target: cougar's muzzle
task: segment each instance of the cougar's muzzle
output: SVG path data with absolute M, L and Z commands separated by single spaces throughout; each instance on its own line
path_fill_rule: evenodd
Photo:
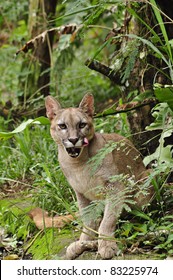
M 76 142 L 74 146 L 72 142 L 75 142 L 73 141 L 69 141 L 65 143 L 64 142 L 64 146 L 69 156 L 73 157 L 71 158 L 75 158 L 79 157 L 82 151 L 85 146 L 88 146 L 89 142 L 87 138 L 86 137 L 83 139 L 81 139 Z

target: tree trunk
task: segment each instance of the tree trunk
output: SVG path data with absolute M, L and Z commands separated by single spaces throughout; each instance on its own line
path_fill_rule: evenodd
M 133 8 L 134 12 L 136 8 L 136 16 L 129 13 L 127 8 L 124 18 L 124 25 L 119 29 L 114 28 L 107 36 L 106 41 L 112 37 L 114 37 L 111 44 L 115 44 L 116 48 L 115 53 L 112 55 L 109 67 L 97 61 L 87 60 L 86 65 L 90 68 L 101 73 L 109 78 L 114 83 L 120 85 L 122 90 L 121 97 L 126 105 L 127 104 L 133 101 L 135 96 L 144 96 L 148 92 L 152 93 L 152 102 L 138 108 L 134 111 L 127 113 L 129 123 L 132 135 L 132 140 L 137 148 L 142 154 L 144 156 L 151 154 L 156 150 L 160 136 L 160 131 L 145 131 L 146 127 L 152 123 L 153 119 L 151 112 L 152 108 L 155 106 L 156 102 L 153 90 L 153 83 L 170 84 L 170 79 L 157 69 L 162 69 L 165 73 L 168 67 L 165 67 L 164 63 L 161 59 L 154 56 L 152 51 L 139 39 L 144 39 L 149 41 L 152 36 L 151 32 L 146 25 L 150 26 L 160 37 L 161 31 L 159 25 L 156 19 L 151 5 L 144 1 L 138 4 L 137 8 L 133 1 L 127 1 L 128 8 Z M 162 3 L 163 1 L 160 0 L 156 2 L 164 9 L 164 13 L 173 18 L 173 12 L 170 8 L 170 4 L 173 0 L 169 1 L 167 0 Z M 166 25 L 169 38 L 172 38 L 173 32 L 170 24 Z M 165 21 L 169 20 L 164 15 Z
M 50 77 L 51 57 L 52 49 L 54 34 L 53 32 L 47 34 L 47 40 L 41 45 L 36 49 L 35 56 L 39 59 L 40 65 L 40 75 L 38 79 L 38 89 L 40 89 L 41 95 L 46 96 L 49 94 L 50 90 Z M 58 0 L 44 0 L 44 7 L 42 7 L 42 1 L 40 1 L 39 6 L 40 10 L 39 15 L 40 18 L 41 16 L 44 22 L 40 25 L 42 26 L 42 31 L 46 30 L 49 26 L 49 20 L 55 19 L 54 18 L 56 9 L 57 1 Z M 38 35 L 41 32 L 39 31 Z
M 166 69 L 163 71 L 167 72 L 166 68 L 162 61 L 154 56 L 148 54 L 144 60 L 138 58 L 136 62 L 135 66 L 129 78 L 129 87 L 125 87 L 125 96 L 128 96 L 128 92 L 132 92 L 137 88 L 139 94 L 148 90 L 153 90 L 153 83 L 170 84 L 170 79 L 167 79 L 165 75 L 161 74 L 157 69 Z M 135 145 L 141 152 L 145 156 L 153 153 L 158 145 L 158 141 L 160 137 L 160 131 L 145 131 L 146 126 L 150 125 L 153 120 L 151 113 L 151 111 L 155 104 L 151 102 L 151 105 L 147 105 L 136 110 L 135 113 L 129 113 L 128 118 L 132 134 L 133 141 Z M 146 4 L 141 4 L 141 10 L 136 11 L 139 16 L 151 27 L 154 27 L 155 31 L 158 34 L 162 33 L 157 23 L 154 14 L 150 5 Z M 133 18 L 129 22 L 129 26 L 126 27 L 129 33 L 137 35 L 143 38 L 147 39 L 147 33 L 148 31 L 141 22 L 135 20 L 133 26 L 132 22 Z M 164 4 L 161 0 L 157 2 L 163 10 L 165 14 L 172 18 L 173 18 L 173 12 L 170 8 L 170 2 L 173 4 L 173 1 L 165 1 L 164 0 Z M 172 27 L 173 26 L 169 24 L 164 26 L 166 26 L 168 37 L 171 39 L 173 35 Z M 147 67 L 147 65 L 151 65 L 154 67 Z M 165 16 L 165 21 L 168 21 Z M 145 48 L 141 51 L 145 51 Z M 136 34 L 136 29 L 138 32 Z
M 150 39 L 151 34 L 146 26 L 138 19 L 127 12 L 125 18 L 123 31 L 126 36 L 122 38 L 119 51 L 131 48 L 131 51 L 121 67 L 121 73 L 127 71 L 127 67 L 129 67 L 136 50 L 137 55 L 135 58 L 135 62 L 128 78 L 121 81 L 124 87 L 124 91 L 121 93 L 125 104 L 135 97 L 129 93 L 137 92 L 138 95 L 148 91 L 153 92 L 153 83 L 170 84 L 170 80 L 165 77 L 158 69 L 164 69 L 165 66 L 161 60 L 151 54 L 148 53 L 148 48 L 138 39 L 132 38 L 129 34 L 133 34 L 141 38 Z M 151 112 L 156 103 L 152 101 L 151 103 L 132 111 L 127 114 L 132 134 L 132 140 L 137 149 L 145 156 L 153 153 L 158 145 L 158 141 L 160 137 L 160 131 L 145 131 L 146 127 L 152 123 L 153 119 Z M 141 18 L 147 25 L 154 29 L 157 34 L 162 33 L 157 22 L 151 5 L 142 2 L 139 9 L 139 6 L 136 11 L 137 16 Z M 167 28 L 168 35 L 171 39 L 172 30 L 171 28 Z M 165 1 L 163 5 L 165 13 L 167 13 L 166 7 L 169 8 L 169 5 L 165 5 Z M 129 8 L 132 6 L 129 2 Z M 135 6 L 133 6 L 133 10 L 135 10 Z M 115 61 L 118 56 L 115 56 Z
M 46 40 L 39 45 L 35 49 L 34 53 L 30 57 L 32 62 L 28 68 L 28 58 L 24 61 L 21 68 L 21 72 L 29 72 L 28 76 L 23 79 L 23 76 L 19 81 L 20 87 L 26 91 L 24 93 L 19 99 L 23 104 L 24 109 L 27 105 L 28 101 L 27 101 L 29 97 L 36 98 L 41 95 L 42 96 L 47 96 L 50 91 L 50 77 L 51 57 L 54 34 L 52 31 L 51 34 L 46 34 Z M 30 0 L 29 13 L 28 25 L 29 31 L 29 37 L 33 38 L 49 28 L 53 27 L 55 24 L 49 24 L 55 18 L 56 7 L 58 0 Z
M 124 102 L 126 102 L 130 92 L 138 91 L 138 95 L 147 91 L 153 91 L 153 83 L 155 75 L 157 70 L 154 69 L 154 67 L 147 67 L 148 64 L 158 67 L 160 67 L 158 60 L 154 57 L 147 54 L 147 50 L 146 46 L 140 43 L 140 41 L 136 41 L 138 50 L 138 56 L 134 65 L 134 67 L 128 79 L 128 86 L 126 86 L 123 94 L 124 98 Z M 146 127 L 152 123 L 153 119 L 151 114 L 151 110 L 156 104 L 151 102 L 151 104 L 132 111 L 127 114 L 129 122 L 132 135 L 132 140 L 134 144 L 143 156 L 153 153 L 158 145 L 159 136 L 155 137 L 158 132 L 152 131 L 145 131 Z M 129 34 L 134 34 L 142 38 L 147 39 L 147 34 L 150 35 L 148 31 L 140 21 L 133 17 L 132 16 L 128 22 L 127 20 L 126 33 Z M 146 22 L 150 26 L 154 26 L 154 18 L 151 6 L 147 4 L 141 4 L 140 9 L 136 12 L 140 18 Z M 128 37 L 126 39 L 126 45 L 132 39 Z M 160 75 L 158 75 L 155 82 L 158 82 L 158 79 L 161 79 Z M 143 52 L 144 56 L 141 60 L 140 56 Z
M 49 95 L 50 89 L 50 76 L 51 58 L 52 48 L 54 35 L 53 32 L 46 34 L 46 40 L 41 45 L 36 48 L 34 55 L 39 60 L 40 64 L 40 74 L 38 80 L 38 89 L 40 89 L 40 91 L 41 95 L 45 97 L 45 96 Z M 50 28 L 49 21 L 53 19 L 54 19 L 56 9 L 57 1 L 58 0 L 45 0 L 43 1 L 39 1 L 38 18 L 40 18 L 40 22 L 35 27 L 33 30 L 33 37 Z M 41 25 L 41 30 L 40 28 Z

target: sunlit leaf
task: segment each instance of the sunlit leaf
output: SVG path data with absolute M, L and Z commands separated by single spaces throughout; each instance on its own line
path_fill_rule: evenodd
M 12 137 L 16 134 L 21 132 L 25 130 L 29 125 L 34 124 L 34 125 L 37 124 L 47 125 L 50 124 L 49 120 L 47 118 L 43 117 L 39 117 L 35 119 L 29 119 L 26 121 L 20 124 L 17 128 L 10 132 L 0 132 L 0 139 L 6 140 Z
M 172 111 L 173 111 L 173 88 L 169 87 L 171 88 L 165 87 L 167 88 L 156 88 L 154 91 L 155 94 L 157 98 L 160 102 L 167 102 Z

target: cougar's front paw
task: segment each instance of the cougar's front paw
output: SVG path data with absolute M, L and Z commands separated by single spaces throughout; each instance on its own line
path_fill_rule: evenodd
M 75 241 L 77 242 L 74 242 L 68 246 L 66 253 L 67 260 L 68 259 L 74 259 L 80 255 L 85 250 L 82 250 L 81 242 L 79 241 Z
M 118 247 L 117 249 L 117 245 L 115 241 L 104 240 L 100 239 L 102 240 L 99 240 L 98 248 L 98 252 L 100 255 L 102 259 L 110 259 L 114 257 L 117 253 Z
M 94 251 L 97 250 L 98 246 L 98 244 L 97 240 L 85 241 L 79 241 L 81 240 L 74 242 L 68 246 L 66 253 L 67 260 L 68 259 L 74 259 L 76 258 L 85 251 L 90 250 Z

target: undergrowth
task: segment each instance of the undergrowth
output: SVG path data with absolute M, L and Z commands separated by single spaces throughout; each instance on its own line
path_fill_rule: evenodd
M 28 188 L 33 197 L 33 203 L 38 206 L 42 207 L 49 211 L 53 210 L 61 213 L 66 212 L 69 204 L 72 209 L 75 202 L 73 193 L 60 169 L 57 157 L 57 148 L 50 137 L 49 132 L 49 127 L 34 126 L 34 127 L 25 129 L 24 131 L 8 141 L 1 142 L 0 151 L 0 166 L 1 170 L 0 179 L 1 192 L 3 193 L 3 184 L 23 184 L 28 183 Z
M 45 210 L 57 213 L 75 212 L 77 208 L 75 195 L 61 171 L 57 158 L 57 148 L 50 136 L 49 126 L 30 126 L 10 139 L 0 142 L 0 194 L 1 198 L 0 209 L 0 224 L 13 238 L 14 243 L 20 239 L 25 240 L 33 229 L 28 218 L 27 213 L 18 208 L 18 202 L 10 204 L 5 202 L 9 195 L 7 190 L 12 189 L 14 194 L 23 185 L 22 193 L 18 194 L 25 201 L 29 195 L 33 207 L 38 206 Z M 173 220 L 172 216 L 173 202 L 173 189 L 168 180 L 173 170 L 172 149 L 172 144 L 166 145 L 166 140 L 173 134 L 173 116 L 172 89 L 165 85 L 160 85 L 160 88 L 154 88 L 154 92 L 160 103 L 153 110 L 154 122 L 146 129 L 151 130 L 158 130 L 160 134 L 159 144 L 155 152 L 144 159 L 146 165 L 150 164 L 152 171 L 144 185 L 145 188 L 152 184 L 155 191 L 155 202 L 144 210 L 135 209 L 119 221 L 116 231 L 115 236 L 119 241 L 120 252 L 126 251 L 130 252 L 142 250 L 148 252 L 154 251 L 162 256 L 173 255 Z M 118 98 L 120 90 L 117 86 L 113 85 L 101 76 L 92 71 L 92 73 L 81 64 L 81 54 L 87 50 L 92 58 L 103 58 L 110 51 L 112 39 L 105 42 L 105 36 L 100 40 L 96 51 L 91 48 L 91 39 L 94 43 L 94 32 L 89 42 L 84 44 L 80 50 L 76 47 L 76 61 L 74 57 L 74 50 L 66 49 L 63 45 L 69 44 L 69 38 L 64 39 L 59 46 L 63 48 L 54 52 L 51 88 L 53 95 L 58 92 L 65 105 L 72 105 L 78 101 L 86 90 L 90 90 L 104 102 L 108 98 Z M 166 75 L 164 69 L 158 69 L 156 76 L 161 72 L 172 81 L 173 77 L 172 64 L 172 42 L 168 38 L 159 9 L 157 9 L 155 0 L 149 1 L 154 6 L 153 11 L 161 30 L 161 37 L 151 27 L 140 18 L 133 9 L 128 9 L 132 16 L 144 24 L 151 36 L 147 40 L 132 34 L 127 35 L 132 39 L 127 47 L 120 51 L 116 59 L 120 63 L 112 65 L 114 70 L 120 71 L 122 65 L 126 60 L 125 71 L 121 74 L 122 83 L 128 79 L 134 67 L 136 59 L 140 53 L 137 47 L 134 51 L 134 46 L 145 45 L 149 54 L 165 62 L 167 70 Z M 18 65 L 9 54 L 16 52 L 17 47 L 11 47 L 9 41 L 7 45 L 0 49 L 0 60 L 4 66 L 0 72 L 2 80 L 2 91 L 0 95 L 4 97 L 3 103 L 8 100 L 9 95 L 14 97 L 16 103 L 16 98 L 24 94 L 18 84 L 18 78 L 25 81 L 28 73 L 20 73 L 22 59 L 18 57 Z M 119 115 L 96 120 L 96 129 L 101 132 L 117 132 L 126 136 L 130 134 L 126 114 Z M 50 229 L 38 238 L 29 251 L 38 259 L 47 258 L 53 247 L 54 232 Z M 117 147 L 115 143 L 108 143 L 91 162 L 94 172 L 107 154 Z M 98 217 L 102 216 L 104 205 L 104 201 L 97 201 L 92 203 L 88 209 L 88 215 Z M 97 5 L 85 19 L 85 25 L 93 24 L 102 11 L 105 1 L 101 1 L 102 6 Z M 9 122 L 0 118 L 0 131 L 4 131 Z M 20 41 L 24 33 L 19 34 L 20 29 L 16 29 L 10 40 L 15 39 L 19 36 Z M 122 38 L 122 36 L 114 36 L 114 40 Z M 120 175 L 119 180 L 124 181 L 124 177 Z M 7 9 L 12 17 L 11 9 Z M 37 101 L 31 97 L 31 102 Z M 69 6 L 69 13 L 73 13 Z M 80 14 L 75 12 L 76 18 Z M 126 211 L 131 210 L 126 206 Z M 24 25 L 19 27 L 26 29 Z M 57 76 L 60 71 L 62 75 Z
M 1 158 L 0 163 L 2 172 L 0 177 L 1 183 L 1 193 L 5 200 L 6 196 L 3 192 L 3 188 L 5 184 L 15 187 L 14 182 L 18 185 L 28 183 L 28 187 L 22 192 L 20 197 L 30 195 L 32 207 L 38 206 L 45 210 L 60 214 L 77 211 L 76 198 L 71 188 L 68 184 L 60 168 L 57 157 L 57 148 L 50 136 L 49 129 L 49 125 L 35 125 L 25 128 L 22 133 L 17 133 L 14 137 L 1 143 L 0 149 L 1 153 Z M 164 151 L 159 153 L 159 158 L 151 156 L 146 159 L 148 163 L 154 160 L 153 165 L 153 171 L 144 184 L 142 191 L 146 191 L 151 183 L 155 190 L 155 202 L 141 210 L 137 209 L 131 212 L 132 198 L 128 196 L 128 192 L 123 194 L 126 198 L 124 208 L 128 214 L 125 219 L 120 220 L 115 233 L 115 236 L 118 241 L 120 252 L 130 252 L 137 241 L 136 250 L 142 250 L 143 253 L 151 251 L 158 253 L 163 257 L 167 254 L 172 256 L 172 233 L 173 229 L 171 205 L 173 205 L 172 192 L 172 185 L 167 183 L 167 179 L 172 169 L 172 165 L 168 166 L 165 160 L 165 153 L 168 149 L 163 144 L 166 136 L 165 131 L 172 131 L 172 122 L 167 122 L 168 118 L 165 114 L 169 111 L 162 111 L 166 105 L 156 107 L 155 120 L 149 129 L 158 129 L 162 123 L 163 134 L 159 149 Z M 25 239 L 27 235 L 29 222 L 25 212 L 23 215 L 15 212 L 11 206 L 9 212 L 9 205 L 4 205 L 1 209 L 1 225 L 6 227 L 7 232 L 13 236 L 17 242 L 17 238 Z M 117 147 L 117 144 L 111 142 L 104 146 L 90 163 L 95 172 L 106 155 L 116 149 L 124 146 Z M 86 216 L 98 218 L 103 215 L 104 201 L 96 201 L 91 204 L 85 212 Z M 107 126 L 107 121 L 112 119 L 109 117 L 103 122 L 101 120 L 96 120 L 96 130 L 103 132 L 111 132 Z M 127 184 L 133 187 L 133 182 L 132 178 L 127 178 L 122 176 L 110 178 L 112 182 L 118 180 Z M 50 254 L 51 244 L 44 246 L 42 258 L 35 252 L 32 246 L 31 252 L 41 259 Z M 119 133 L 119 118 L 114 118 L 113 122 Z M 121 122 L 125 124 L 121 127 L 127 126 L 127 120 L 123 118 Z M 35 244 L 39 243 L 42 239 L 39 238 Z M 162 112 L 162 119 L 160 115 Z

